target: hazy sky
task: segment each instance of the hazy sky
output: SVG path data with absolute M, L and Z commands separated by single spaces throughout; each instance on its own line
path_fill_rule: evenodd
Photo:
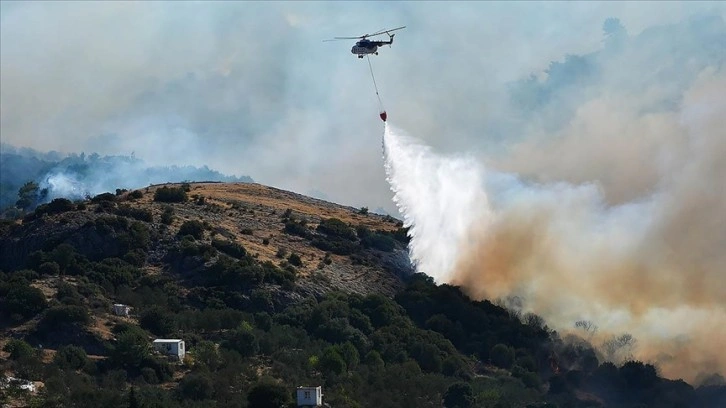
M 353 36 L 405 24 L 407 28 L 398 32 L 393 47 L 385 47 L 371 60 L 389 120 L 442 152 L 468 152 L 507 169 L 548 177 L 567 177 L 573 169 L 593 163 L 586 158 L 549 172 L 553 164 L 523 148 L 509 154 L 508 143 L 542 136 L 547 119 L 567 120 L 566 112 L 583 96 L 569 91 L 574 98 L 552 104 L 540 118 L 522 126 L 521 112 L 507 104 L 508 83 L 534 75 L 541 79 L 551 61 L 563 61 L 567 54 L 584 54 L 603 49 L 603 23 L 609 16 L 618 18 L 632 37 L 654 26 L 675 24 L 701 13 L 726 17 L 726 3 L 720 2 L 317 2 L 61 2 L 0 2 L 0 135 L 4 143 L 38 149 L 109 154 L 134 154 L 153 164 L 207 165 L 228 174 L 249 175 L 259 182 L 304 193 L 321 190 L 333 202 L 394 210 L 381 159 L 382 125 L 367 62 L 350 53 L 353 41 L 321 42 L 335 36 Z M 655 60 L 663 63 L 672 50 L 657 46 L 634 51 L 633 58 L 619 54 L 616 64 L 600 63 L 607 72 L 588 91 L 633 87 L 653 79 L 658 70 L 648 64 Z M 614 200 L 635 192 L 616 188 L 619 175 L 597 167 L 577 174 L 581 179 L 610 179 Z M 646 87 L 664 95 L 680 93 L 687 84 L 666 76 L 662 87 Z M 670 46 L 677 49 L 682 36 L 677 35 Z M 698 75 L 699 66 L 682 78 Z

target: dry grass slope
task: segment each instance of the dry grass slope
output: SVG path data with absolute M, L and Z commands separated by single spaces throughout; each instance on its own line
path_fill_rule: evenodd
M 362 225 L 374 230 L 394 231 L 402 227 L 402 222 L 392 217 L 372 213 L 362 214 L 360 209 L 328 202 L 287 191 L 255 183 L 190 183 L 189 202 L 170 205 L 174 208 L 175 220 L 170 229 L 176 233 L 183 222 L 191 220 L 206 222 L 212 227 L 210 238 L 222 238 L 239 243 L 260 261 L 270 261 L 278 265 L 284 260 L 277 256 L 281 253 L 299 255 L 304 265 L 297 268 L 301 285 L 319 293 L 324 290 L 321 286 L 366 294 L 375 292 L 392 296 L 401 285 L 399 277 L 380 268 L 354 264 L 349 257 L 329 254 L 331 262 L 328 266 L 323 262 L 327 253 L 311 245 L 307 240 L 284 232 L 283 214 L 289 210 L 295 220 L 306 220 L 309 229 L 314 230 L 323 219 L 336 218 L 354 227 Z M 134 206 L 152 210 L 155 219 L 159 219 L 164 207 L 153 200 L 156 189 L 163 187 L 179 187 L 183 184 L 152 185 L 144 190 L 144 196 L 134 202 Z M 399 252 L 396 257 L 406 257 Z

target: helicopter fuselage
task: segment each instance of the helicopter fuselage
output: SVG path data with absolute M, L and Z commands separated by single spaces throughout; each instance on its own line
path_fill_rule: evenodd
M 380 46 L 384 45 L 388 45 L 392 44 L 392 41 L 377 41 L 363 40 L 356 43 L 351 49 L 351 53 L 357 54 L 359 58 L 363 58 L 364 55 L 369 54 L 378 54 L 377 50 Z

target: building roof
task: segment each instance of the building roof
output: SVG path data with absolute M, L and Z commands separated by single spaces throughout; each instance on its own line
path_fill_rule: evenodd
M 161 343 L 162 342 L 180 342 L 184 340 L 178 339 L 156 339 L 152 342 L 156 343 L 157 342 Z

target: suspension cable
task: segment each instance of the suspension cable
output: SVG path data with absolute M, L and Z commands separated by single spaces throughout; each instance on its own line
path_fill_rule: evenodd
M 368 60 L 368 62 L 375 89 L 376 95 L 378 99 L 381 112 L 384 112 L 384 110 L 380 95 L 379 94 L 372 67 L 370 60 L 369 55 L 365 55 Z

